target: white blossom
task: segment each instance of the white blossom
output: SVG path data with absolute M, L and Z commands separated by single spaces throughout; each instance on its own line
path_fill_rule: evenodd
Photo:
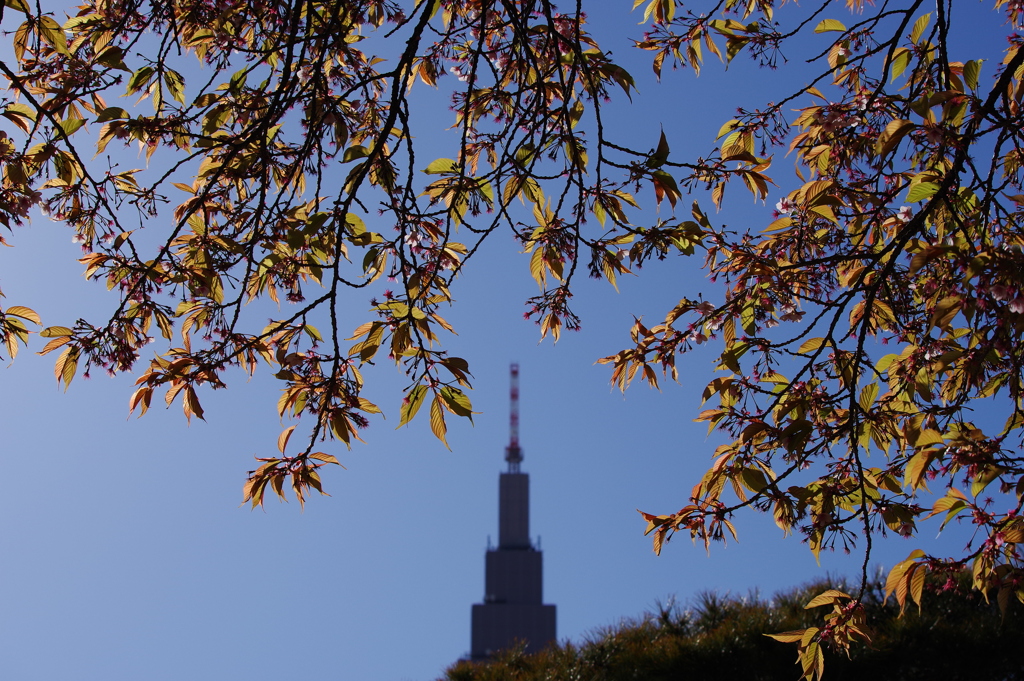
M 785 215 L 796 209 L 796 203 L 787 198 L 783 198 L 776 204 L 776 208 L 779 213 Z

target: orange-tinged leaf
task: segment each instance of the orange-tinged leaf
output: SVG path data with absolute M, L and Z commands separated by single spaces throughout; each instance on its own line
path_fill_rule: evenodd
M 58 383 L 64 382 L 66 391 L 71 381 L 74 377 L 77 367 L 77 361 L 79 353 L 79 349 L 73 346 L 65 349 L 63 353 L 59 356 L 54 368 L 54 373 Z
M 344 442 L 346 445 L 351 446 L 351 436 L 354 432 L 352 425 L 347 417 L 341 413 L 337 413 L 331 420 L 331 430 L 335 437 Z
M 311 458 L 330 463 L 343 467 L 340 462 L 334 455 L 322 452 L 314 452 L 309 455 L 309 458 Z
M 915 604 L 917 604 L 920 611 L 921 601 L 925 579 L 926 569 L 924 565 L 919 564 L 914 567 L 910 580 L 910 595 Z
M 925 476 L 932 461 L 938 453 L 930 448 L 919 452 L 910 459 L 904 470 L 904 485 L 910 489 L 915 490 L 921 487 L 926 487 L 925 482 Z
M 924 557 L 925 553 L 921 549 L 916 549 L 903 561 L 897 564 L 890 570 L 885 587 L 885 596 L 883 603 L 887 601 L 889 596 L 894 594 L 902 612 L 904 608 L 908 589 L 908 582 L 911 576 L 910 572 L 917 566 L 916 560 Z
M 269 478 L 270 483 L 273 490 L 281 500 L 287 500 L 283 488 L 285 477 L 284 475 L 275 475 Z
M 55 338 L 48 342 L 46 346 L 35 354 L 44 355 L 68 343 L 71 339 L 66 336 Z
M 279 451 L 284 455 L 286 447 L 292 433 L 295 430 L 296 426 L 292 425 L 280 433 L 277 443 Z
M 432 401 L 430 411 L 430 419 L 432 432 L 449 450 L 451 449 L 446 440 L 446 435 L 447 429 L 444 414 L 444 408 L 440 396 L 435 395 Z
M 655 530 L 653 541 L 653 550 L 656 555 L 660 555 L 665 539 L 668 528 L 666 525 L 662 525 Z
M 148 386 L 140 386 L 133 394 L 129 402 L 129 415 L 133 414 L 137 407 L 140 407 L 140 417 L 146 413 L 150 405 L 153 392 L 152 388 Z
M 9 307 L 2 312 L 6 315 L 10 315 L 22 318 L 32 322 L 38 325 L 42 323 L 37 313 L 30 308 L 18 305 L 14 305 Z
M 875 144 L 875 155 L 882 157 L 887 156 L 899 143 L 907 134 L 917 127 L 912 121 L 900 119 L 897 119 L 890 122 L 886 128 L 879 137 Z
M 738 542 L 738 535 L 734 526 L 732 522 L 728 520 L 723 520 L 722 523 L 730 533 L 734 541 Z
M 897 601 L 900 607 L 901 614 L 903 613 L 906 603 L 906 599 L 909 589 L 909 582 L 912 575 L 914 566 L 911 566 L 898 581 L 896 584 L 895 593 Z
M 192 386 L 187 386 L 184 393 L 183 402 L 183 409 L 186 416 L 189 420 L 193 414 L 201 420 L 205 420 L 203 415 L 204 413 L 196 394 Z
M 257 496 L 260 495 L 258 478 L 254 477 L 249 477 L 243 485 L 243 504 L 251 500 L 252 502 L 252 508 L 254 508 L 261 503 Z

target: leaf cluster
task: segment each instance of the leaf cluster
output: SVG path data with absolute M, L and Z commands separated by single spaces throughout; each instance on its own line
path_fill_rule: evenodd
M 204 392 L 265 370 L 281 382 L 278 416 L 304 424 L 299 438 L 285 425 L 275 455 L 262 457 L 244 486 L 244 500 L 257 505 L 291 487 L 300 502 L 322 487 L 318 469 L 338 459 L 322 451 L 325 439 L 350 445 L 382 408 L 363 397 L 367 368 L 387 357 L 405 376 L 397 426 L 409 424 L 428 402 L 431 432 L 446 445 L 449 416 L 472 419 L 470 364 L 443 346 L 455 329 L 441 314 L 454 301 L 458 276 L 500 231 L 516 239 L 539 291 L 526 310 L 543 337 L 581 328 L 571 304 L 579 272 L 610 282 L 672 256 L 700 265 L 719 288 L 712 296 L 689 292 L 657 325 L 636 319 L 628 347 L 604 359 L 617 387 L 677 377 L 682 354 L 713 341 L 720 350 L 698 419 L 726 440 L 677 513 L 643 514 L 657 552 L 678 531 L 705 544 L 739 536 L 734 514 L 747 507 L 771 514 L 783 533 L 799 533 L 812 551 L 864 549 L 860 590 L 828 597 L 829 620 L 798 640 L 805 678 L 821 674 L 819 643 L 858 639 L 873 539 L 892 534 L 913 538 L 925 521 L 966 525 L 974 533 L 966 549 L 945 555 L 912 554 L 891 573 L 888 587 L 901 607 L 922 601 L 924 577 L 971 571 L 973 588 L 1003 607 L 1024 598 L 1024 456 L 1024 154 L 1024 51 L 1021 3 L 997 0 L 993 12 L 1008 22 L 1006 49 L 955 56 L 950 4 L 905 0 L 874 8 L 858 0 L 776 12 L 775 0 L 729 0 L 685 5 L 675 0 L 640 0 L 646 32 L 635 44 L 661 78 L 666 64 L 698 70 L 713 56 L 728 65 L 743 56 L 774 69 L 785 48 L 809 52 L 808 84 L 726 120 L 705 156 L 681 160 L 665 130 L 644 150 L 617 141 L 603 116 L 606 99 L 635 95 L 634 78 L 590 35 L 580 4 L 564 12 L 548 0 L 426 0 L 408 7 L 386 0 L 175 1 L 89 0 L 59 16 L 20 0 L 7 0 L 2 12 L 15 59 L 1 64 L 0 225 L 14 231 L 36 207 L 71 231 L 86 278 L 104 284 L 116 301 L 102 318 L 46 324 L 25 304 L 0 308 L 0 341 L 11 358 L 39 325 L 62 386 L 95 370 L 137 374 L 130 410 L 145 415 L 155 396 L 202 420 Z M 437 88 L 450 102 L 449 152 L 422 157 L 424 129 L 412 95 L 416 88 Z M 707 203 L 723 210 L 735 185 L 761 202 L 779 188 L 775 210 L 757 227 L 738 231 L 715 223 Z M 777 152 L 791 155 L 795 179 L 783 182 L 772 166 Z M 369 300 L 363 316 L 345 314 L 354 296 Z

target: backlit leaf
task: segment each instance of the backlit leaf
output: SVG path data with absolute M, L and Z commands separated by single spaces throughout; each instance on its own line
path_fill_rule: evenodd
M 845 32 L 847 27 L 841 22 L 834 19 L 824 19 L 815 27 L 814 32 L 816 33 L 833 32 L 831 31 Z
M 14 305 L 2 310 L 3 314 L 19 317 L 27 320 L 39 325 L 41 322 L 39 315 L 33 310 L 27 307 L 18 305 Z
M 444 410 L 439 396 L 435 396 L 431 403 L 430 416 L 431 428 L 434 435 L 449 449 L 450 449 L 446 439 L 447 428 L 444 415 Z
M 407 394 L 403 401 L 400 411 L 400 421 L 398 427 L 405 425 L 415 416 L 422 404 L 428 390 L 426 386 L 422 385 L 416 385 Z
M 423 172 L 429 174 L 448 174 L 458 172 L 458 165 L 456 161 L 446 158 L 441 158 L 431 162 Z
M 39 18 L 39 32 L 43 39 L 48 43 L 60 54 L 69 56 L 68 46 L 64 31 L 62 26 L 49 16 L 43 16 Z
M 285 450 L 289 439 L 296 426 L 293 425 L 283 431 L 279 436 L 277 444 L 279 451 L 283 454 L 285 454 Z
M 930 182 L 920 182 L 909 189 L 907 196 L 907 201 L 912 203 L 922 201 L 930 198 L 935 195 L 939 188 L 938 184 Z

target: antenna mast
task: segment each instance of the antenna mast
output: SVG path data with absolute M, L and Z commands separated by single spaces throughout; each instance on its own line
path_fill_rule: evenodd
M 519 443 L 519 368 L 518 363 L 511 363 L 510 368 L 510 442 L 506 449 L 505 458 L 509 465 L 508 473 L 519 473 L 519 465 L 523 459 Z

